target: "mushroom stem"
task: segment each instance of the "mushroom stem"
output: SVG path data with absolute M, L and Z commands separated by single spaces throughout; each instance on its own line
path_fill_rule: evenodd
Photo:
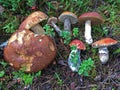
M 71 26 L 70 19 L 68 18 L 66 18 L 64 22 L 64 30 L 66 30 L 70 32 L 71 32 Z
M 85 23 L 85 37 L 86 43 L 91 44 L 92 44 L 93 40 L 91 34 L 91 20 L 87 20 Z
M 108 61 L 109 57 L 109 52 L 107 47 L 100 47 L 99 50 L 99 57 L 102 64 L 104 64 Z
M 54 28 L 60 37 L 61 31 L 57 25 L 52 21 L 51 22 L 51 23 Z
M 77 72 L 79 68 L 81 62 L 80 55 L 80 50 L 78 49 L 74 50 L 72 50 L 69 55 L 68 60 L 68 64 L 70 68 L 73 72 Z M 77 58 L 76 56 L 77 54 Z
M 30 29 L 36 34 L 40 35 L 44 34 L 45 31 L 44 30 L 40 24 L 37 24 Z
M 6 41 L 1 44 L 0 43 L 0 48 L 3 49 L 6 45 L 7 47 L 8 41 L 9 40 Z

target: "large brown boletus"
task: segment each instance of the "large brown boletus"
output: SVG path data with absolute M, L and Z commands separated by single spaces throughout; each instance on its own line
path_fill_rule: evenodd
M 8 45 L 4 48 L 4 57 L 7 62 L 13 67 L 16 69 L 20 69 L 25 68 L 25 72 L 36 72 L 43 69 L 49 65 L 54 59 L 56 55 L 56 51 L 55 46 L 52 39 L 49 36 L 45 35 L 38 35 L 33 33 L 32 31 L 23 29 L 24 30 L 17 30 L 11 37 L 8 41 Z
M 86 42 L 86 43 L 91 44 L 93 43 L 93 40 L 91 34 L 91 24 L 94 25 L 98 25 L 103 23 L 104 21 L 104 20 L 100 14 L 96 12 L 87 12 L 89 13 L 85 13 L 79 16 L 79 23 L 81 24 L 85 24 L 85 36 L 84 34 Z
M 27 29 L 29 30 L 30 29 L 36 34 L 42 35 L 43 33 L 44 35 L 44 30 L 40 24 L 38 23 L 42 22 L 42 21 L 47 19 L 48 17 L 46 14 L 40 11 L 36 11 L 32 13 L 21 23 L 21 25 L 19 27 L 20 30 Z

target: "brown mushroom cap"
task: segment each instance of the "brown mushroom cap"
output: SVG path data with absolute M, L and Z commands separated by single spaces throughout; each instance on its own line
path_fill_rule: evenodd
M 56 22 L 58 21 L 56 17 L 51 17 L 50 19 L 49 17 L 47 24 L 52 26 L 52 20 L 54 23 L 58 23 Z
M 118 41 L 115 40 L 111 38 L 105 38 L 100 40 L 99 40 L 93 43 L 92 46 L 94 48 L 105 47 L 113 45 L 117 43 Z
M 77 39 L 76 39 L 72 41 L 71 41 L 69 45 L 72 46 L 73 45 L 77 46 L 77 48 L 81 50 L 85 50 L 86 48 L 85 44 L 81 41 Z
M 34 12 L 27 17 L 21 24 L 19 27 L 19 30 L 27 29 L 31 29 L 30 28 L 44 20 L 46 20 L 48 17 L 46 14 L 40 11 L 36 11 Z
M 71 19 L 70 20 L 71 24 L 73 24 L 77 23 L 78 19 L 76 15 L 75 14 L 71 12 L 66 11 L 62 13 L 58 18 L 61 22 L 65 22 L 63 21 L 67 18 Z
M 79 16 L 79 22 L 80 24 L 84 24 L 86 22 L 84 21 L 91 20 L 92 25 L 96 25 L 101 24 L 105 21 L 104 20 L 101 15 L 96 12 L 87 12 L 89 13 L 85 13 Z
M 37 35 L 32 32 L 29 30 L 17 30 L 11 37 L 8 42 L 8 44 L 4 49 L 4 57 L 7 62 L 13 67 L 16 69 L 20 69 L 23 68 L 27 69 L 24 71 L 29 72 L 36 72 L 43 69 L 49 64 L 53 61 L 56 55 L 56 51 L 55 46 L 52 39 L 48 36 L 46 35 Z

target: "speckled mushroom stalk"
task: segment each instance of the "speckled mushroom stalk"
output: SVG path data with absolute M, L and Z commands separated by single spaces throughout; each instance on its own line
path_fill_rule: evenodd
M 88 44 L 92 44 L 93 43 L 93 39 L 91 33 L 91 27 L 92 25 L 96 25 L 100 24 L 104 22 L 103 18 L 96 12 L 87 12 L 89 13 L 85 13 L 79 16 L 79 22 L 80 24 L 84 24 L 85 22 L 85 33 L 84 34 L 86 43 Z
M 67 12 L 64 12 L 58 17 L 60 21 L 64 23 L 64 30 L 69 31 L 71 34 L 71 24 L 73 24 L 77 23 L 78 20 L 76 15 L 74 13 L 66 11 Z
M 97 50 L 99 51 L 98 54 L 99 52 L 99 57 L 102 64 L 104 64 L 108 61 L 109 57 L 109 52 L 107 47 L 101 47 Z
M 109 59 L 109 53 L 108 46 L 109 46 L 113 45 L 117 43 L 117 41 L 111 38 L 106 38 L 99 40 L 93 43 L 92 46 L 94 48 L 98 48 L 99 53 L 99 57 L 102 64 L 106 64 Z
M 50 19 L 49 17 L 47 24 L 53 27 L 60 37 L 61 32 L 60 28 L 56 25 L 57 21 L 58 21 L 56 17 L 51 17 Z
M 79 40 L 75 39 L 76 40 L 71 41 L 70 46 L 76 45 L 75 46 L 78 48 L 74 50 L 71 50 L 71 51 L 68 58 L 68 64 L 70 68 L 73 72 L 77 72 L 79 68 L 81 63 L 80 54 L 81 50 L 85 50 L 86 48 L 83 42 Z M 77 59 L 74 59 L 78 61 L 74 61 L 73 58 L 76 58 L 76 56 L 72 55 L 74 54 L 78 56 L 77 57 Z

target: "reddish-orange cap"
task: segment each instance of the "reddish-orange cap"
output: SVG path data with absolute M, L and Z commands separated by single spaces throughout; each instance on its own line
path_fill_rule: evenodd
M 92 47 L 96 48 L 100 47 L 109 46 L 116 44 L 118 41 L 115 40 L 111 38 L 106 38 L 99 40 L 93 43 L 92 46 Z
M 85 50 L 86 49 L 85 44 L 81 41 L 77 39 L 74 40 L 70 42 L 72 43 L 69 44 L 70 46 L 74 45 L 78 46 L 76 47 L 81 50 Z

